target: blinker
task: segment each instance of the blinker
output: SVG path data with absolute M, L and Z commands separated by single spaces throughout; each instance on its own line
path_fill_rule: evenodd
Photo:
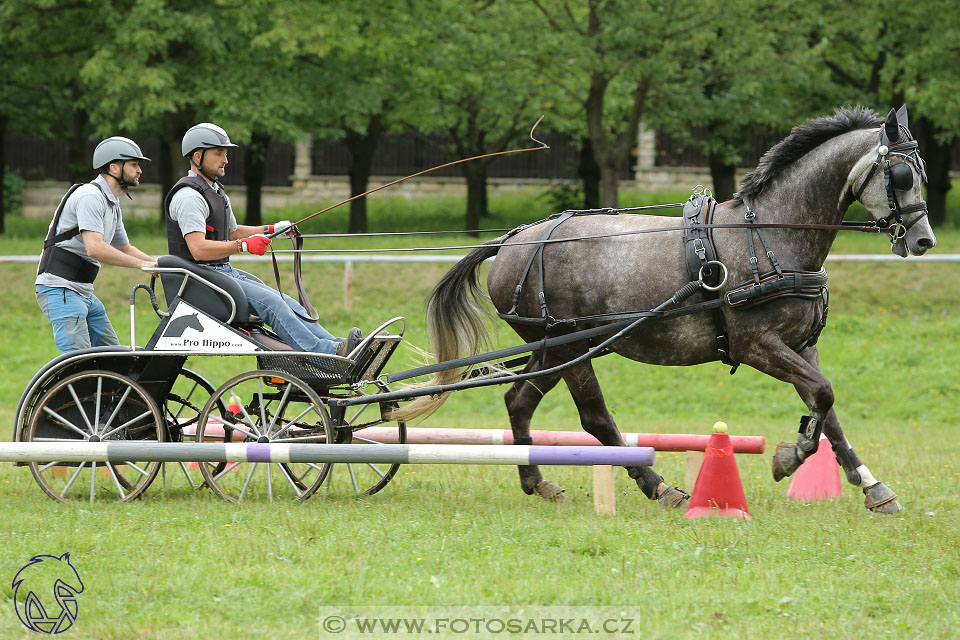
M 901 162 L 890 166 L 886 173 L 887 188 L 896 190 L 905 191 L 911 189 L 914 183 L 913 171 L 907 162 Z

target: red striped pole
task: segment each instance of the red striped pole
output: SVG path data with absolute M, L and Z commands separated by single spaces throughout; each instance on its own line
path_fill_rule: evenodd
M 514 444 L 511 430 L 442 428 L 408 428 L 406 444 Z M 623 437 L 628 446 L 640 446 L 651 447 L 659 451 L 704 451 L 711 436 L 694 434 L 623 433 Z M 587 432 L 532 430 L 531 435 L 534 445 L 569 446 L 600 446 L 600 442 Z M 370 427 L 354 432 L 354 441 L 366 439 L 389 444 L 398 444 L 398 430 L 394 427 Z M 765 439 L 761 436 L 729 436 L 736 453 L 762 454 L 765 448 Z

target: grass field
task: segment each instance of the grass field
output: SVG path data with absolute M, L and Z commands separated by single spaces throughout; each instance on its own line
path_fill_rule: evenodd
M 617 474 L 617 515 L 594 515 L 589 468 L 547 468 L 544 475 L 565 487 L 568 501 L 556 506 L 522 494 L 513 467 L 406 466 L 380 494 L 362 499 L 336 487 L 302 504 L 226 504 L 206 491 L 193 492 L 172 472 L 134 503 L 55 504 L 42 493 L 27 469 L 0 465 L 0 519 L 8 523 L 0 569 L 0 637 L 31 637 L 14 615 L 11 580 L 32 555 L 70 553 L 86 587 L 79 599 L 79 618 L 64 637 L 102 638 L 273 637 L 337 637 L 319 628 L 319 608 L 410 606 L 561 605 L 574 617 L 600 606 L 618 606 L 642 637 L 767 638 L 777 635 L 826 638 L 846 632 L 878 638 L 953 638 L 960 623 L 956 602 L 960 573 L 956 533 L 960 525 L 960 437 L 955 408 L 960 398 L 960 294 L 956 264 L 904 262 L 830 265 L 831 315 L 820 343 L 823 366 L 835 389 L 837 411 L 855 448 L 874 474 L 899 494 L 905 511 L 892 517 L 868 513 L 860 491 L 845 484 L 842 498 L 806 504 L 786 499 L 787 482 L 772 482 L 768 454 L 779 440 L 793 441 L 804 407 L 790 387 L 744 367 L 732 378 L 725 367 L 652 368 L 609 356 L 595 362 L 610 407 L 623 431 L 708 432 L 714 420 L 726 420 L 732 433 L 767 437 L 768 455 L 737 457 L 752 521 L 687 520 L 646 500 L 623 472 Z M 423 301 L 449 266 L 358 264 L 352 313 L 343 311 L 341 265 L 312 263 L 304 267 L 308 288 L 326 326 L 341 335 L 354 323 L 367 328 L 395 314 L 408 319 L 407 342 L 425 347 Z M 0 307 L 0 422 L 10 438 L 16 404 L 27 380 L 57 352 L 33 296 L 34 265 L 0 264 L 5 285 Z M 500 387 L 458 393 L 425 426 L 508 428 Z M 96 285 L 122 340 L 129 336 L 128 300 L 134 272 L 105 267 Z M 557 387 L 542 403 L 533 428 L 579 428 L 567 391 Z M 411 221 L 400 206 L 374 230 L 457 227 L 460 215 Z M 0 254 L 35 253 L 38 240 L 25 220 L 0 241 Z M 235 361 L 193 358 L 188 365 L 219 384 L 236 373 Z M 835 252 L 886 252 L 883 238 L 853 234 L 840 238 Z M 670 482 L 683 484 L 684 454 L 661 453 L 655 467 Z M 144 297 L 137 313 L 137 343 L 145 343 L 157 321 Z M 960 231 L 939 232 L 937 251 L 960 253 Z M 349 246 L 421 246 L 428 240 L 350 240 Z M 134 242 L 150 252 L 162 251 L 163 239 L 146 234 L 146 224 Z M 401 348 L 388 370 L 399 370 L 417 362 L 413 352 Z M 517 212 L 494 215 L 488 226 L 509 226 L 524 221 Z M 518 342 L 503 326 L 495 332 L 500 346 Z M 529 220 L 543 216 L 543 202 L 531 201 Z M 272 279 L 268 263 L 254 263 L 250 270 Z

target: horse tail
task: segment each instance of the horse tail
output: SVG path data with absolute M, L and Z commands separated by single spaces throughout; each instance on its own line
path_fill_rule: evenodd
M 480 286 L 477 273 L 481 264 L 487 259 L 496 255 L 503 238 L 491 241 L 469 253 L 443 276 L 429 296 L 426 313 L 428 336 L 433 356 L 437 362 L 441 362 L 474 355 L 488 349 L 490 342 L 484 320 L 490 314 L 480 305 L 490 299 Z M 390 414 L 392 419 L 407 420 L 432 414 L 442 406 L 450 392 L 436 395 L 418 397 Z M 410 388 L 450 384 L 460 381 L 470 373 L 471 367 L 463 367 L 435 372 L 429 381 L 414 385 Z

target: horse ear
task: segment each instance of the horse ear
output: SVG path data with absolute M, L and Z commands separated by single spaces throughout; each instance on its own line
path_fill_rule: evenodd
M 899 139 L 899 131 L 897 113 L 895 109 L 891 108 L 884 122 L 884 132 L 886 137 L 889 142 L 894 143 Z
M 64 554 L 59 557 L 59 560 L 68 562 L 69 564 L 70 552 L 65 552 Z
M 905 128 L 909 129 L 907 106 L 904 104 L 898 109 L 896 114 L 899 125 Z

